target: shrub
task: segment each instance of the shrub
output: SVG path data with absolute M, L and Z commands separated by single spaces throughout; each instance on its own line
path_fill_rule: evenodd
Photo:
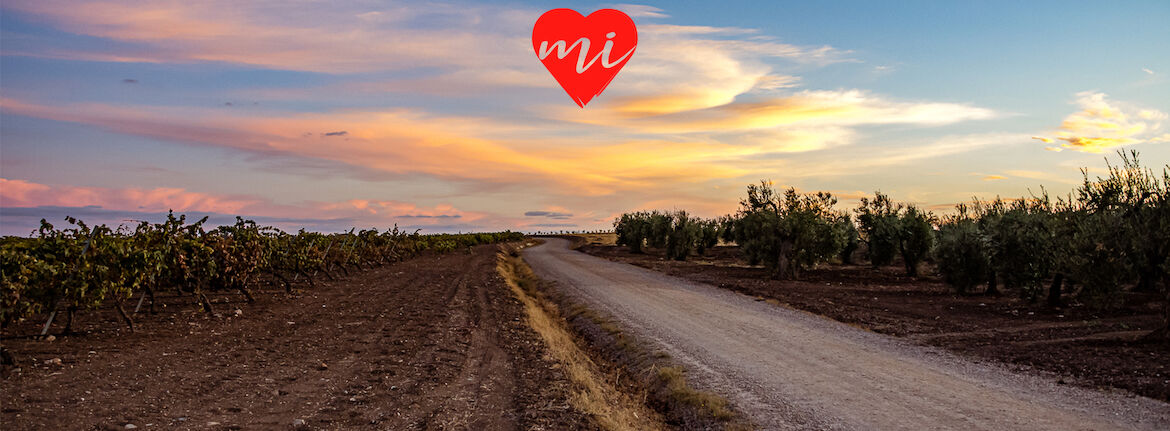
M 685 260 L 695 246 L 698 239 L 698 225 L 696 220 L 691 218 L 685 211 L 680 211 L 668 216 L 671 221 L 670 229 L 667 233 L 666 244 L 666 257 L 680 261 Z
M 833 210 L 836 200 L 830 193 L 799 194 L 792 188 L 787 189 L 783 196 L 776 194 L 770 182 L 762 181 L 759 185 L 749 185 L 747 198 L 741 202 L 741 209 L 731 223 L 731 235 L 740 246 L 745 257 L 754 264 L 762 262 L 769 268 L 774 278 L 799 278 L 800 269 L 809 267 L 839 253 L 845 241 L 839 221 L 844 217 Z
M 615 234 L 617 235 L 616 244 L 627 246 L 632 253 L 643 253 L 642 249 L 649 231 L 649 214 L 644 212 L 626 213 L 614 221 Z
M 1041 282 L 1050 277 L 1055 261 L 1055 218 L 1052 213 L 1048 200 L 1044 199 L 1019 199 L 1010 204 L 1006 210 L 999 214 L 996 221 L 987 234 L 991 244 L 991 258 L 995 271 L 1003 281 L 1005 287 L 1009 289 L 1018 289 L 1022 297 L 1029 300 L 1035 300 L 1041 292 Z
M 876 267 L 893 263 L 895 257 L 900 254 L 904 261 L 907 275 L 917 276 L 919 263 L 928 255 L 934 242 L 934 215 L 910 205 L 895 204 L 885 195 L 876 191 L 873 199 L 862 198 L 859 206 L 856 210 L 861 233 L 866 244 L 871 264 Z
M 845 214 L 839 221 L 839 225 L 840 233 L 843 237 L 844 241 L 840 254 L 840 259 L 843 264 L 853 264 L 853 256 L 859 247 L 860 241 L 859 232 L 856 225 L 853 221 L 851 215 Z
M 898 253 L 900 232 L 898 213 L 902 210 L 900 206 L 895 206 L 888 196 L 876 191 L 874 199 L 862 198 L 860 202 L 860 206 L 856 209 L 860 231 L 863 240 L 867 246 L 867 253 L 872 265 L 876 267 L 891 264 Z
M 699 220 L 697 223 L 697 236 L 695 246 L 695 250 L 697 254 L 702 255 L 708 250 L 717 245 L 719 240 L 722 227 L 720 219 L 711 219 L 709 220 Z
M 965 205 L 959 204 L 958 215 L 947 218 L 940 226 L 938 243 L 934 251 L 934 256 L 938 266 L 938 270 L 946 282 L 955 288 L 961 294 L 966 294 L 974 287 L 986 281 L 990 270 L 989 249 L 984 237 L 975 220 L 968 216 Z
M 917 278 L 919 264 L 926 257 L 933 246 L 935 233 L 933 225 L 935 218 L 931 213 L 921 211 L 913 206 L 908 206 L 898 219 L 898 246 L 906 268 L 907 275 Z

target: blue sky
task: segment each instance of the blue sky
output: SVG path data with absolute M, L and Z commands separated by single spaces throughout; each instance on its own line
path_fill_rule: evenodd
M 1170 2 L 652 2 L 637 5 L 582 2 L 196 2 L 86 2 L 13 0 L 0 7 L 0 234 L 27 234 L 41 216 L 54 221 L 72 213 L 109 223 L 178 211 L 257 217 L 287 229 L 403 225 L 429 231 L 587 229 L 606 227 L 615 215 L 633 209 L 688 209 L 707 217 L 733 211 L 745 185 L 764 178 L 803 190 L 829 190 L 841 196 L 843 209 L 874 189 L 939 212 L 971 197 L 1021 196 L 1041 185 L 1063 194 L 1080 180 L 1080 167 L 1102 168 L 1104 157 L 1120 149 L 1138 149 L 1147 165 L 1159 167 L 1170 161 L 1170 55 Z M 536 60 L 529 40 L 533 23 L 542 12 L 559 6 L 587 12 L 609 6 L 630 13 L 640 29 L 638 50 L 602 95 L 584 109 L 577 108 Z

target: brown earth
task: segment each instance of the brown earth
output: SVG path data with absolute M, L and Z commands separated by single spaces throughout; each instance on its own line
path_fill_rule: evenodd
M 735 247 L 717 247 L 707 255 L 682 262 L 665 259 L 661 251 L 651 250 L 644 254 L 632 254 L 624 247 L 606 245 L 601 237 L 588 239 L 578 250 L 607 259 L 628 263 L 689 280 L 725 288 L 878 332 L 903 337 L 925 345 L 941 347 L 968 357 L 1005 363 L 1016 369 L 1055 375 L 1060 381 L 1095 388 L 1116 388 L 1170 402 L 1170 346 L 1139 338 L 1159 325 L 1161 304 L 1154 295 L 1127 294 L 1126 305 L 1118 310 L 1104 312 L 1091 310 L 1066 296 L 1067 307 L 1056 309 L 1023 301 L 1009 292 L 1003 296 L 959 296 L 936 277 L 908 278 L 899 267 L 872 268 L 865 265 L 827 265 L 802 273 L 800 281 L 770 280 L 764 268 L 744 266 Z
M 2 422 L 5 429 L 126 429 L 130 423 L 139 428 L 192 429 L 472 429 L 595 429 L 592 420 L 569 405 L 570 381 L 549 358 L 540 337 L 525 324 L 523 309 L 495 270 L 495 246 L 479 246 L 471 253 L 425 256 L 352 275 L 348 280 L 325 283 L 298 296 L 259 294 L 257 303 L 246 305 L 230 294 L 213 299 L 218 316 L 209 316 L 185 298 L 170 298 L 162 312 L 152 316 L 137 315 L 137 333 L 127 333 L 111 311 L 81 315 L 85 335 L 60 337 L 53 341 L 14 337 L 37 332 L 38 321 L 9 328 L 4 344 L 17 358 L 17 368 L 4 368 Z

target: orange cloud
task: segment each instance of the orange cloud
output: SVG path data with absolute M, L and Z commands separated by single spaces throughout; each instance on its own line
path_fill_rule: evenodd
M 214 110 L 156 108 L 144 109 L 88 104 L 54 107 L 1 98 L 4 113 L 94 125 L 118 132 L 167 140 L 228 147 L 269 155 L 287 155 L 333 161 L 378 172 L 394 174 L 422 174 L 455 180 L 509 184 L 534 184 L 572 190 L 573 194 L 600 195 L 667 182 L 688 182 L 739 176 L 747 171 L 732 164 L 708 163 L 713 159 L 753 154 L 759 149 L 704 141 L 678 142 L 648 140 L 599 145 L 532 145 L 525 149 L 525 143 L 484 138 L 493 134 L 504 135 L 524 130 L 520 127 L 467 117 L 440 117 L 404 109 L 380 111 L 348 111 L 280 116 L 229 116 Z M 345 136 L 322 137 L 320 132 L 346 130 Z
M 761 100 L 728 103 L 710 108 L 654 116 L 646 107 L 658 103 L 670 104 L 673 98 L 637 99 L 618 99 L 611 103 L 603 102 L 598 109 L 581 112 L 556 109 L 561 120 L 627 128 L 646 133 L 682 133 L 738 131 L 795 127 L 836 127 L 881 124 L 905 124 L 940 125 L 971 120 L 988 119 L 996 115 L 993 111 L 968 105 L 947 103 L 920 103 L 891 101 L 856 90 L 844 91 L 803 91 L 784 97 L 765 98 Z M 685 98 L 687 94 L 680 94 L 677 98 Z
M 1083 152 L 1098 153 L 1117 147 L 1134 144 L 1164 142 L 1168 133 L 1159 136 L 1153 135 L 1162 128 L 1162 122 L 1168 118 L 1167 114 L 1160 111 L 1149 109 L 1140 109 L 1108 100 L 1105 93 L 1083 92 L 1077 94 L 1077 104 L 1083 109 L 1066 117 L 1055 134 L 1056 138 L 1033 137 L 1048 144 L 1058 140 L 1066 142 L 1057 147 L 1045 147 L 1051 151 L 1059 151 L 1065 148 Z

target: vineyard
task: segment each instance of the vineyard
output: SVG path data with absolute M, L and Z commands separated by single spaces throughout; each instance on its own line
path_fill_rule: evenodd
M 1125 292 L 1151 293 L 1160 291 L 1167 297 L 1163 306 L 1164 324 L 1148 337 L 1170 341 L 1170 165 L 1163 166 L 1160 175 L 1140 164 L 1136 153 L 1120 153 L 1120 165 L 1107 164 L 1107 175 L 1093 178 L 1083 169 L 1083 183 L 1067 196 L 1052 198 L 1045 192 L 1015 199 L 978 200 L 958 205 L 953 213 L 940 216 L 910 204 L 895 202 L 879 191 L 852 210 L 837 210 L 835 197 L 826 192 L 800 194 L 793 187 L 778 193 L 770 182 L 750 185 L 737 213 L 713 219 L 696 219 L 683 211 L 626 213 L 614 221 L 617 244 L 627 246 L 632 253 L 642 253 L 644 247 L 664 249 L 666 257 L 678 260 L 704 253 L 720 241 L 737 244 L 743 257 L 751 265 L 764 265 L 773 279 L 799 280 L 801 272 L 827 262 L 851 263 L 861 255 L 875 268 L 900 263 L 909 277 L 917 277 L 923 268 L 929 268 L 962 295 L 1012 293 L 1032 303 L 1044 298 L 1049 307 L 1060 307 L 1068 299 L 1093 309 L 1109 309 L 1121 306 Z
M 42 334 L 47 332 L 60 309 L 68 313 L 64 333 L 70 333 L 76 312 L 112 305 L 131 330 L 135 327 L 131 315 L 145 306 L 154 311 L 156 294 L 164 292 L 192 297 L 206 312 L 214 312 L 206 294 L 212 292 L 236 292 L 251 303 L 255 289 L 272 288 L 292 292 L 295 287 L 313 287 L 319 278 L 335 279 L 349 275 L 351 271 L 367 269 L 416 256 L 425 251 L 444 253 L 479 245 L 520 239 L 523 235 L 511 232 L 493 233 L 421 235 L 417 232 L 407 233 L 395 227 L 384 231 L 372 229 L 333 234 L 300 231 L 293 234 L 237 217 L 236 224 L 207 229 L 204 218 L 193 223 L 171 212 L 163 223 L 140 222 L 135 228 L 92 226 L 70 217 L 66 220 L 71 226 L 62 230 L 43 220 L 34 237 L 7 237 L 0 240 L 0 302 L 0 322 L 4 326 L 42 314 L 48 315 Z M 130 312 L 129 303 L 136 295 L 139 299 Z

